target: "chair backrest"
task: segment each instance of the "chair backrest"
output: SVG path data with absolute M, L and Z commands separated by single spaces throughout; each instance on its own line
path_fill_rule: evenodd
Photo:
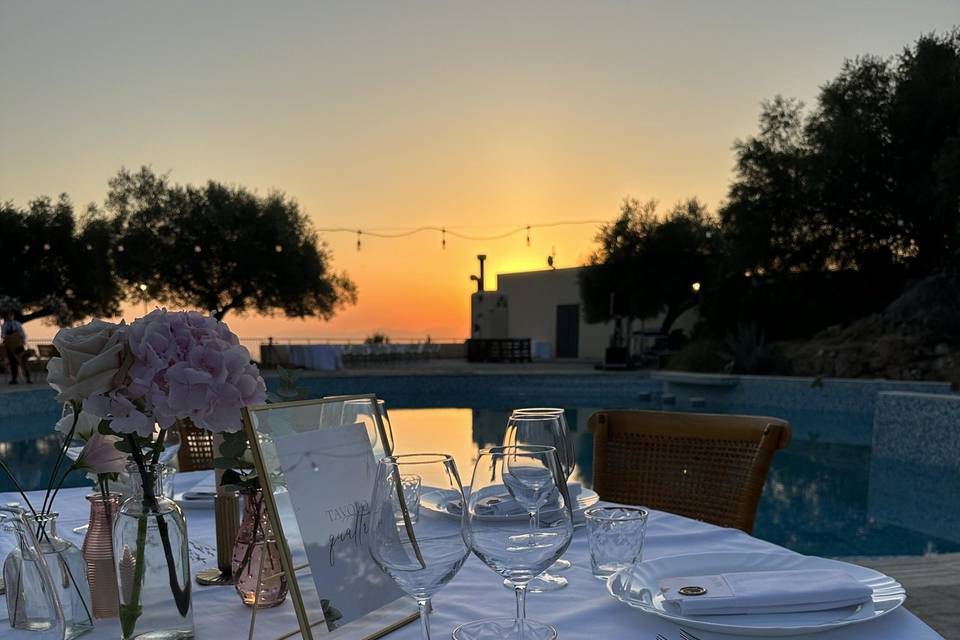
M 767 417 L 635 410 L 631 411 L 601 411 L 590 416 L 589 426 L 594 435 L 593 474 L 594 490 L 606 501 L 647 506 L 723 526 L 738 528 L 750 533 L 773 453 L 785 447 L 790 439 L 790 425 L 782 419 Z
M 213 437 L 211 433 L 192 426 L 180 426 L 179 431 L 181 444 L 177 454 L 179 470 L 183 472 L 213 469 L 214 454 Z

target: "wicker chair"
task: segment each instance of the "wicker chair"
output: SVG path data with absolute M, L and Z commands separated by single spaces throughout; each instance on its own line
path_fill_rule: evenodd
M 209 432 L 190 426 L 180 426 L 179 431 L 181 444 L 178 453 L 178 465 L 181 472 L 213 469 L 214 452 L 213 435 Z
M 594 488 L 603 500 L 627 504 L 637 504 L 686 516 L 721 526 L 738 528 L 748 533 L 752 531 L 757 507 L 774 452 L 785 447 L 790 439 L 790 425 L 781 419 L 766 417 L 647 411 L 604 411 L 593 414 L 588 421 L 594 436 L 593 478 Z

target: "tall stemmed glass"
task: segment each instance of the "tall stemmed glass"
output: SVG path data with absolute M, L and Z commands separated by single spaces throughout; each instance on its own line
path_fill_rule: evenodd
M 555 448 L 547 446 L 501 446 L 480 452 L 473 474 L 470 493 L 463 514 L 463 535 L 473 552 L 493 570 L 513 583 L 516 594 L 517 605 L 515 618 L 493 618 L 464 624 L 455 630 L 453 636 L 457 640 L 513 639 L 534 640 L 551 640 L 556 637 L 556 631 L 552 626 L 525 618 L 525 596 L 528 583 L 551 565 L 569 546 L 573 530 L 572 515 L 566 481 Z
M 562 446 L 557 448 L 559 459 L 568 481 L 576 465 L 576 454 L 574 440 L 565 417 L 565 410 L 561 408 L 547 407 L 538 407 L 536 408 L 519 408 L 512 411 L 511 417 L 528 416 L 551 416 L 556 418 L 559 424 Z
M 385 457 L 380 460 L 371 503 L 372 517 L 371 555 L 377 564 L 407 593 L 418 601 L 423 639 L 430 640 L 429 614 L 431 597 L 457 574 L 469 553 L 459 524 L 445 515 L 426 510 L 419 511 L 419 495 L 414 498 L 404 492 L 403 478 L 413 475 L 420 477 L 425 490 L 436 491 L 452 500 L 463 500 L 462 484 L 453 458 L 445 454 L 411 454 Z
M 563 408 L 524 408 L 514 410 L 508 422 L 504 444 L 509 445 L 531 444 L 553 446 L 557 449 L 562 471 L 568 482 L 576 463 L 573 441 L 568 429 Z M 566 587 L 568 583 L 565 578 L 549 573 L 569 569 L 572 563 L 561 558 L 550 567 L 547 572 L 538 577 L 528 585 L 528 591 L 536 593 L 553 591 Z M 503 585 L 512 588 L 508 580 Z M 575 504 L 576 496 L 570 496 Z

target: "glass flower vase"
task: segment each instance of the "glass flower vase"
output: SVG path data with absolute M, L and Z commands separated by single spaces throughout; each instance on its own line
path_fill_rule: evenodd
M 140 483 L 133 483 L 133 496 L 124 502 L 119 511 L 113 531 L 113 549 L 116 562 L 116 578 L 119 597 L 119 615 L 123 640 L 184 640 L 193 637 L 194 632 L 191 602 L 191 586 L 186 525 L 181 509 L 176 503 L 163 495 L 160 475 L 156 466 L 146 464 L 139 473 Z
M 118 595 L 113 544 L 113 529 L 120 506 L 122 496 L 118 493 L 105 494 L 95 493 L 87 496 L 90 506 L 90 516 L 86 535 L 81 549 L 85 561 L 86 569 L 85 573 L 91 594 L 92 602 L 92 611 L 95 618 L 115 618 L 118 614 Z
M 86 581 L 84 560 L 79 549 L 70 542 L 58 536 L 56 526 L 58 513 L 39 515 L 25 514 L 25 520 L 35 533 L 40 552 L 44 557 L 52 578 L 65 623 L 65 640 L 70 640 L 93 628 L 93 622 L 90 592 Z M 50 625 L 48 607 L 45 600 L 42 576 L 32 553 L 18 546 L 11 551 L 4 564 L 4 575 L 9 623 L 13 628 L 23 630 L 46 630 Z
M 286 578 L 282 565 L 281 552 L 269 519 L 266 502 L 264 502 L 262 489 L 243 490 L 244 504 L 244 512 L 232 555 L 232 573 L 236 590 L 245 604 L 250 607 L 267 608 L 276 606 L 284 602 L 288 590 Z

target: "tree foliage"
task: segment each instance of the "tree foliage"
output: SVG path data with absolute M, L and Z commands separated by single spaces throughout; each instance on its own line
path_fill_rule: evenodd
M 144 296 L 172 305 L 205 309 L 220 319 L 230 312 L 284 313 L 287 317 L 331 317 L 337 308 L 356 301 L 355 285 L 344 275 L 330 270 L 330 254 L 295 201 L 276 191 L 262 197 L 243 188 L 210 181 L 202 186 L 172 184 L 167 177 L 144 167 L 135 173 L 122 169 L 111 181 L 107 204 L 117 228 L 116 249 L 118 274 L 135 288 L 145 285 Z
M 118 313 L 122 292 L 113 273 L 111 250 L 112 227 L 108 219 L 92 205 L 84 214 L 77 216 L 67 195 L 61 195 L 56 201 L 43 197 L 33 200 L 23 210 L 10 203 L 0 203 L 0 255 L 4 256 L 5 276 L 0 283 L 0 295 L 23 322 L 44 317 L 64 326 L 93 315 L 109 316 Z
M 736 143 L 736 177 L 720 215 L 728 245 L 731 272 L 792 273 L 850 270 L 886 272 L 893 268 L 919 275 L 956 267 L 960 240 L 960 168 L 960 30 L 943 35 L 926 35 L 891 61 L 869 55 L 846 61 L 837 77 L 822 86 L 815 108 L 806 114 L 801 103 L 779 97 L 763 104 L 758 135 Z
M 960 29 L 948 33 L 925 35 L 893 59 L 864 56 L 844 62 L 837 76 L 823 85 L 811 110 L 796 100 L 779 96 L 762 103 L 757 134 L 734 143 L 735 176 L 715 223 L 694 200 L 658 221 L 654 203 L 625 202 L 618 219 L 601 230 L 599 247 L 580 280 L 588 322 L 605 321 L 615 316 L 651 317 L 665 311 L 664 328 L 691 302 L 690 282 L 702 282 L 705 293 L 700 313 L 714 339 L 728 334 L 744 322 L 773 339 L 807 336 L 827 326 L 847 322 L 880 309 L 896 297 L 909 279 L 960 269 Z
M 694 198 L 677 204 L 662 218 L 656 214 L 657 202 L 652 200 L 643 203 L 629 198 L 622 203 L 620 216 L 612 223 L 603 227 L 597 237 L 600 247 L 591 257 L 588 266 L 580 275 L 580 288 L 587 322 L 601 322 L 621 317 L 629 319 L 650 318 L 663 314 L 660 330 L 666 334 L 679 315 L 696 304 L 699 295 L 691 286 L 709 278 L 717 237 L 715 222 L 707 215 L 705 206 Z

